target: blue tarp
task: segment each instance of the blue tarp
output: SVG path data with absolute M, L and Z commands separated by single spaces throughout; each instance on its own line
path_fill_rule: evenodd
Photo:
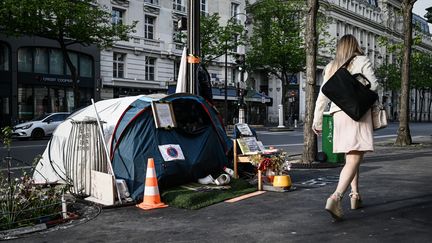
M 228 163 L 227 153 L 232 149 L 232 142 L 227 136 L 215 109 L 201 97 L 188 94 L 173 94 L 160 100 L 172 102 L 177 127 L 169 130 L 156 128 L 151 107 L 152 99 L 148 98 L 139 99 L 130 105 L 119 121 L 113 135 L 111 157 L 116 178 L 126 180 L 132 198 L 136 200 L 142 198 L 148 158 L 153 158 L 155 162 L 155 167 L 159 185 L 162 189 L 171 186 L 193 181 L 213 173 L 220 173 Z M 186 160 L 164 161 L 158 146 L 167 144 L 179 144 Z

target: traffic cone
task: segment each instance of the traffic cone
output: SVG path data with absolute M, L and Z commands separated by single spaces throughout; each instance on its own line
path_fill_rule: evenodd
M 135 206 L 145 210 L 168 207 L 168 205 L 167 205 L 162 202 L 161 201 L 158 187 L 158 183 L 156 175 L 155 166 L 153 158 L 149 158 L 147 167 L 145 185 L 144 193 L 143 202 Z

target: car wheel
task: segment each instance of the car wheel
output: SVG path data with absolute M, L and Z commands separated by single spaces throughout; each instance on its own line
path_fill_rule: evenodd
M 44 137 L 44 135 L 45 135 L 43 130 L 39 128 L 35 129 L 34 129 L 31 135 L 32 138 L 36 139 L 40 139 Z

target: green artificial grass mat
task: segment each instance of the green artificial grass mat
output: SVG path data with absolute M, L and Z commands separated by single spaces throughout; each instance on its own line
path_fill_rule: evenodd
M 239 196 L 256 191 L 256 186 L 251 185 L 247 182 L 241 179 L 232 179 L 229 185 L 230 189 L 219 189 L 226 187 L 211 186 L 205 185 L 201 185 L 197 183 L 193 183 L 164 190 L 161 194 L 162 201 L 170 206 L 179 208 L 192 209 L 199 209 L 225 200 Z

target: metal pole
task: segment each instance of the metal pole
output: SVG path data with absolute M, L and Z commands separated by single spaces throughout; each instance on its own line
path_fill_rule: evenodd
M 227 94 L 227 77 L 228 79 L 227 70 L 227 58 L 228 54 L 227 45 L 227 39 L 225 42 L 225 72 L 224 89 L 224 122 L 226 126 L 228 119 L 228 111 Z
M 240 97 L 239 98 L 239 123 L 246 123 L 244 108 L 244 94 L 243 87 L 240 87 L 240 85 L 238 85 L 239 92 L 238 92 Z M 243 86 L 244 78 L 244 69 L 242 66 L 241 74 L 241 78 L 240 82 L 242 83 Z
M 199 59 L 200 55 L 200 0 L 188 0 L 188 22 L 187 20 L 188 27 L 187 35 L 188 45 L 188 69 L 187 67 L 188 73 L 188 79 L 189 81 L 187 87 L 187 92 L 193 94 L 197 94 L 197 84 L 196 86 L 197 75 L 195 71 L 200 61 Z

